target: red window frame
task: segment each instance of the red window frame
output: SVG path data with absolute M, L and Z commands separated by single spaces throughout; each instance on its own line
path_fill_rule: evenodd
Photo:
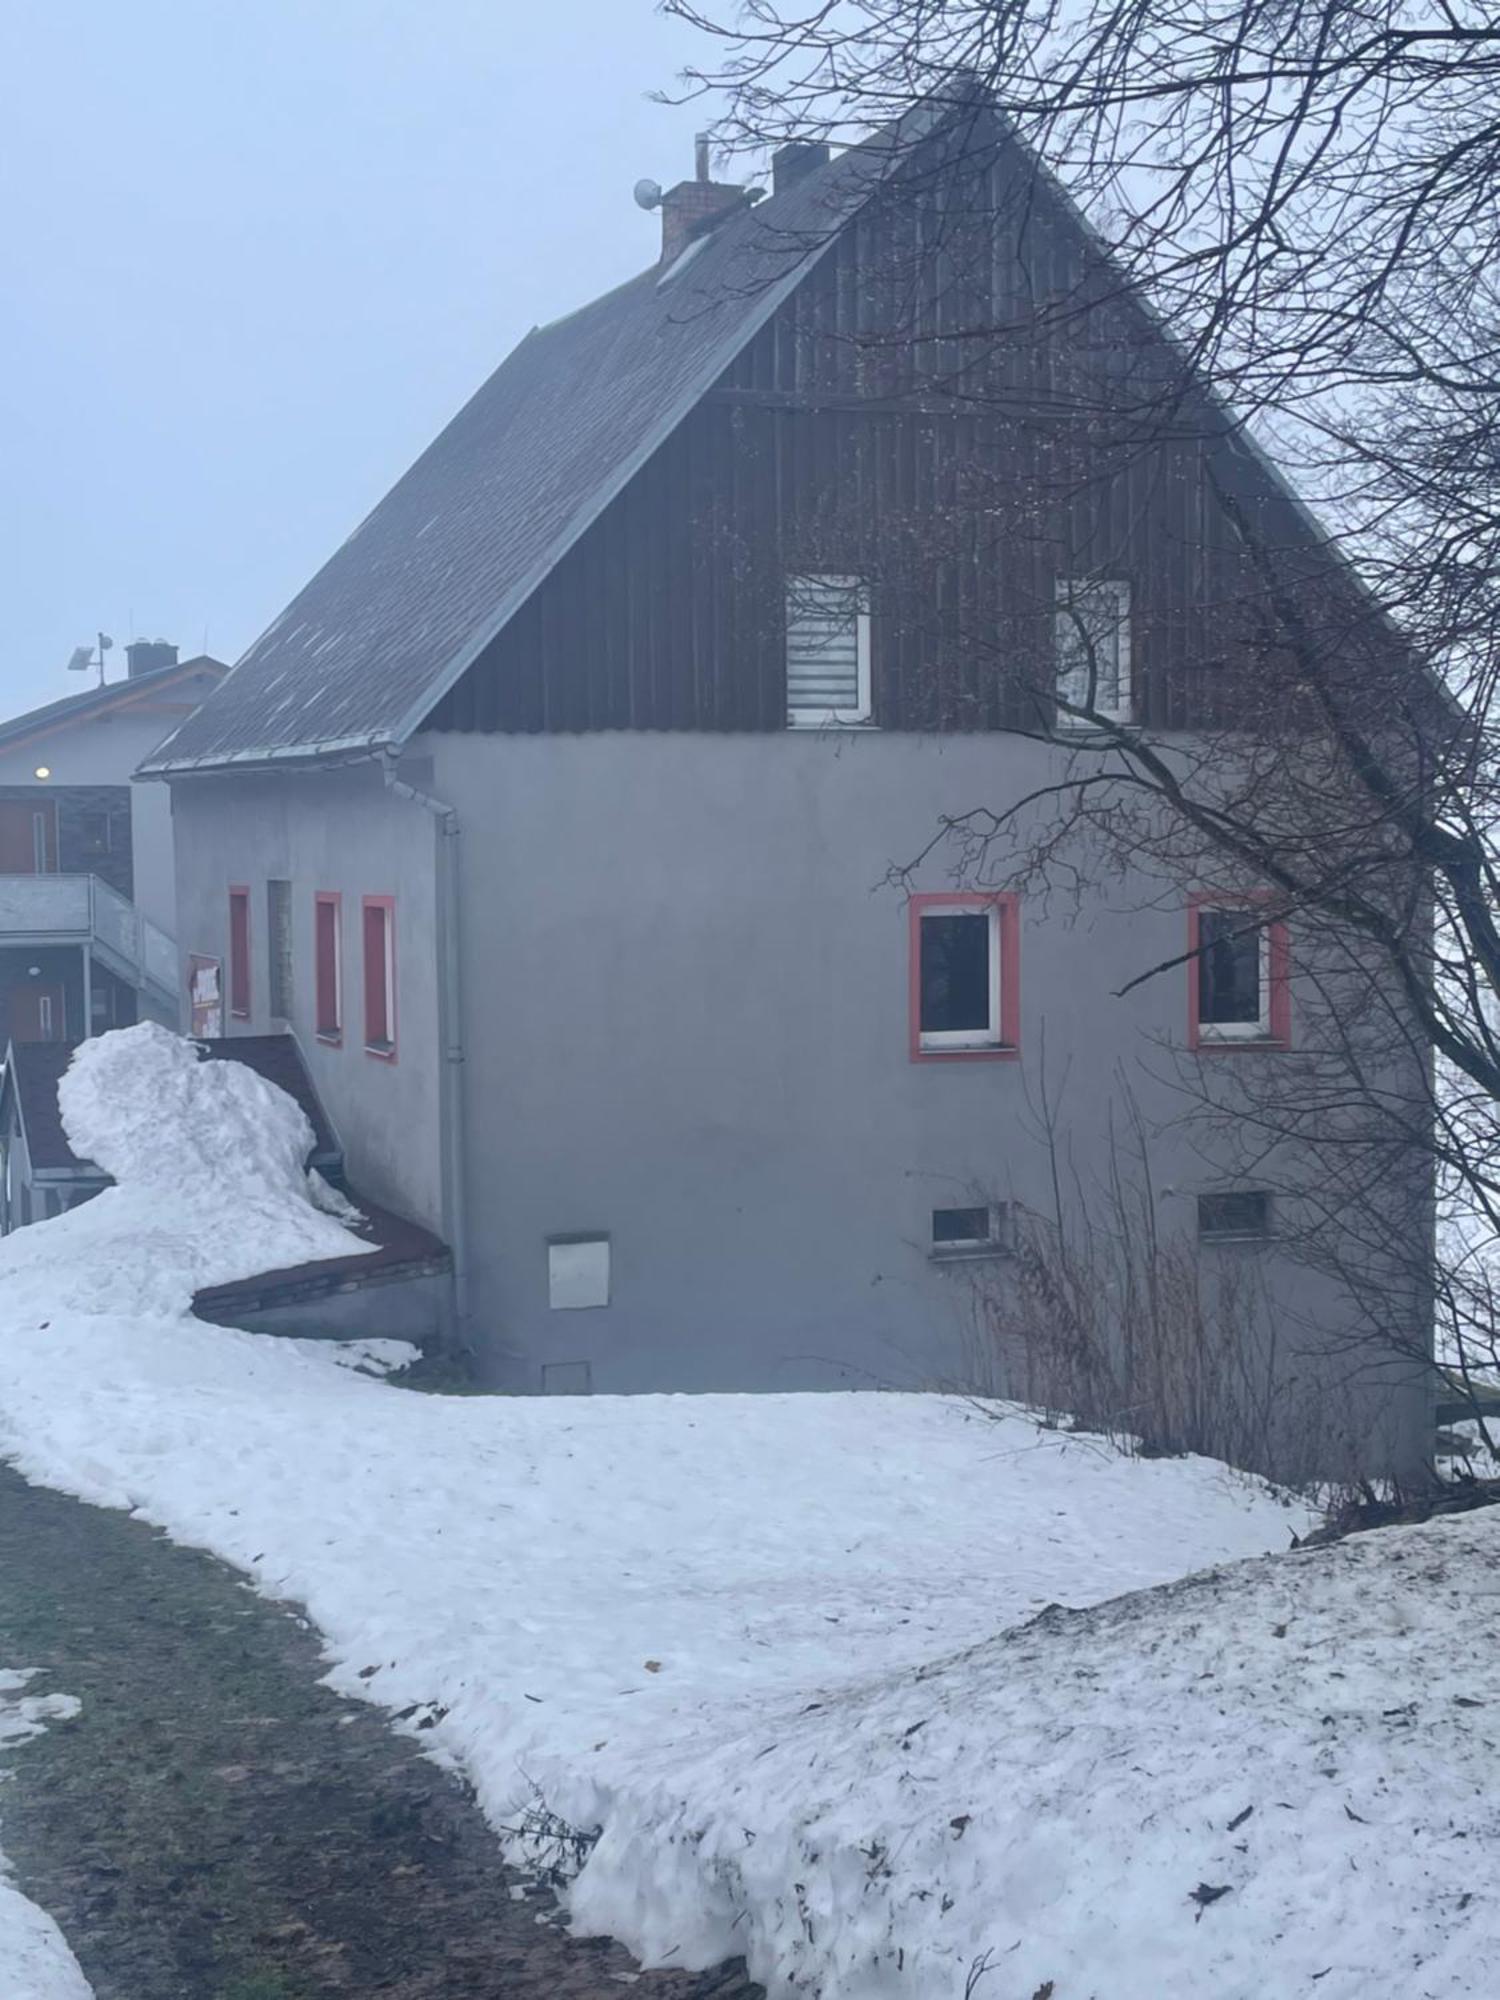
M 914 894 L 909 899 L 909 1055 L 912 1062 L 1015 1061 L 1020 1059 L 1020 966 L 1019 962 L 1020 900 L 1012 892 L 933 892 Z M 931 1048 L 922 1045 L 921 1012 L 921 928 L 924 912 L 939 909 L 997 912 L 999 965 L 999 1043 L 976 1048 Z
M 1206 890 L 1194 892 L 1188 904 L 1188 1043 L 1193 1051 L 1213 1054 L 1246 1051 L 1277 1051 L 1291 1048 L 1290 951 L 1288 931 L 1285 919 L 1273 918 L 1262 927 L 1266 941 L 1267 999 L 1267 1032 L 1239 1037 L 1203 1035 L 1200 1015 L 1201 933 L 1200 918 L 1202 910 L 1250 910 L 1277 901 L 1276 891 L 1265 890 L 1222 893 Z
M 342 896 L 340 892 L 316 891 L 314 897 L 314 942 L 315 1036 L 327 1046 L 341 1046 L 343 1037 L 342 915 Z
M 229 927 L 229 1002 L 231 1017 L 238 1019 L 249 1019 L 252 1009 L 251 934 L 250 888 L 243 885 L 230 885 L 228 892 Z
M 379 1060 L 395 1061 L 397 1042 L 395 924 L 395 898 L 386 894 L 362 897 L 361 926 L 364 1006 L 364 1046 L 367 1054 Z

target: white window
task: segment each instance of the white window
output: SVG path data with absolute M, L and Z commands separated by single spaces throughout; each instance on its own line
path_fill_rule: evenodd
M 1001 912 L 995 901 L 965 905 L 946 898 L 936 898 L 918 910 L 918 1048 L 925 1052 L 991 1050 L 1002 1047 Z
M 1056 587 L 1055 635 L 1058 698 L 1069 707 L 1058 710 L 1059 728 L 1088 728 L 1085 718 L 1068 713 L 1068 709 L 1087 709 L 1113 722 L 1128 722 L 1131 712 L 1130 585 L 1122 580 L 1059 578 Z
M 1198 914 L 1198 1034 L 1201 1040 L 1263 1040 L 1271 1035 L 1270 932 L 1248 909 L 1200 907 Z
M 549 1307 L 554 1310 L 574 1310 L 604 1307 L 610 1303 L 611 1258 L 609 1237 L 574 1237 L 550 1238 L 548 1247 Z
M 868 592 L 859 578 L 821 575 L 789 577 L 786 603 L 788 724 L 797 728 L 867 723 L 871 715 L 871 649 Z
M 1007 1203 L 933 1209 L 931 1225 L 931 1253 L 934 1258 L 971 1256 L 1001 1253 L 1009 1247 L 1009 1208 Z

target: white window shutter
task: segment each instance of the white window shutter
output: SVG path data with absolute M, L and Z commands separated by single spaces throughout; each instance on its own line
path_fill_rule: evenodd
M 867 721 L 870 714 L 870 640 L 866 589 L 858 578 L 822 575 L 789 577 L 786 604 L 788 721 L 793 726 L 816 726 Z

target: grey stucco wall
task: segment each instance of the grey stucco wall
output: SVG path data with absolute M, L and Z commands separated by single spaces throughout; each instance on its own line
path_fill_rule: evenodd
M 436 835 L 430 816 L 386 790 L 377 771 L 367 766 L 333 774 L 175 782 L 171 789 L 177 866 L 178 941 L 184 967 L 193 952 L 224 962 L 225 1033 L 268 1033 L 284 1024 L 270 1016 L 266 881 L 280 878 L 293 884 L 293 1006 L 290 1022 L 326 1108 L 344 1144 L 352 1177 L 370 1198 L 442 1232 L 434 892 Z M 369 1056 L 363 1046 L 361 897 L 394 896 L 397 1042 L 394 1062 Z M 321 1042 L 315 1032 L 314 897 L 318 890 L 342 894 L 343 1038 L 337 1047 Z M 250 890 L 252 1007 L 249 1019 L 235 1020 L 228 1012 L 228 890 L 233 883 Z
M 975 1266 L 935 1264 L 929 1253 L 932 1208 L 994 1198 L 1050 1208 L 1048 1152 L 1039 1135 L 1043 1088 L 1056 1104 L 1065 1166 L 1084 1188 L 1108 1167 L 1109 1127 L 1129 1089 L 1151 1126 L 1163 1226 L 1193 1227 L 1196 1191 L 1215 1182 L 1215 1135 L 1183 1117 L 1189 981 L 1183 967 L 1115 999 L 1127 978 L 1186 950 L 1186 916 L 1116 884 L 1079 910 L 1027 900 L 1021 922 L 1022 1060 L 915 1063 L 909 1059 L 908 917 L 900 892 L 879 885 L 888 862 L 908 862 L 930 839 L 940 814 L 1011 800 L 1038 783 L 1052 754 L 1016 737 L 869 734 L 430 736 L 435 790 L 462 812 L 468 1205 L 475 1337 L 494 1381 L 524 1390 L 582 1379 L 568 1365 L 586 1362 L 595 1392 L 922 1384 L 962 1377 L 970 1367 Z M 547 1238 L 595 1231 L 612 1239 L 612 1302 L 599 1310 L 548 1309 Z M 1340 1311 L 1333 1287 L 1270 1247 L 1253 1251 L 1272 1291 L 1295 1297 L 1301 1320 L 1330 1324 Z M 951 889 L 951 856 L 933 856 L 915 888 Z

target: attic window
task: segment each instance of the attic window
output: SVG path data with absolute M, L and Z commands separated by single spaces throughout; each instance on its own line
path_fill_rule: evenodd
M 786 599 L 788 725 L 795 727 L 841 726 L 868 722 L 871 714 L 871 637 L 867 587 L 859 578 L 831 575 L 789 576 Z
M 1065 730 L 1087 729 L 1087 718 L 1067 712 L 1071 709 L 1086 709 L 1107 720 L 1122 724 L 1130 719 L 1132 703 L 1130 648 L 1130 585 L 1121 580 L 1059 578 L 1056 587 L 1056 660 L 1059 703 L 1058 727 Z

